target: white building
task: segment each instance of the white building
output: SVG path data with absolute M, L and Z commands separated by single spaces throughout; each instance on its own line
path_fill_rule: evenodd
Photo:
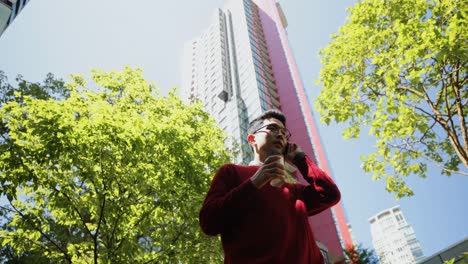
M 422 259 L 423 255 L 422 249 L 419 242 L 416 238 L 415 233 L 411 225 L 407 222 L 402 213 L 399 206 L 395 206 L 395 207 L 387 209 L 368 219 L 371 226 L 371 233 L 373 246 L 382 264 L 413 264 Z
M 277 88 L 273 72 L 269 53 L 259 13 L 259 8 L 250 0 L 244 0 L 226 1 L 223 9 L 218 9 L 213 15 L 211 25 L 197 38 L 187 43 L 184 52 L 183 86 L 182 96 L 188 99 L 196 98 L 202 101 L 207 112 L 214 117 L 221 128 L 231 136 L 234 142 L 240 143 L 242 153 L 239 162 L 248 163 L 252 158 L 249 145 L 246 140 L 249 118 L 257 116 L 266 110 L 272 108 L 281 109 Z
M 13 21 L 20 12 L 29 1 L 30 0 L 0 0 L 0 37 L 5 30 Z

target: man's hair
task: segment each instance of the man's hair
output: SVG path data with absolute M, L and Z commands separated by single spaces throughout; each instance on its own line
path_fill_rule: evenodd
M 286 118 L 284 114 L 280 111 L 275 109 L 271 109 L 266 111 L 256 118 L 250 122 L 247 132 L 248 134 L 252 134 L 252 133 L 260 128 L 263 124 L 264 120 L 272 118 L 274 118 L 280 121 L 283 125 L 284 126 L 286 126 Z

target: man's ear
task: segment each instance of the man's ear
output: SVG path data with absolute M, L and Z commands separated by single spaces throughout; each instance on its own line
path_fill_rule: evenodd
M 252 147 L 253 145 L 254 143 L 255 145 L 256 139 L 255 141 L 255 136 L 254 134 L 250 134 L 247 136 L 247 140 Z

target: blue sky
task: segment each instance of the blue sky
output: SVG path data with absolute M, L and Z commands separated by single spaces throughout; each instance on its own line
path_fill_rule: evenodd
M 143 68 L 146 79 L 156 82 L 163 92 L 180 85 L 181 56 L 184 43 L 196 36 L 209 25 L 210 17 L 216 8 L 222 6 L 223 0 L 187 1 L 138 0 L 134 1 L 112 0 L 91 1 L 87 0 L 72 1 L 32 0 L 7 30 L 0 38 L 0 70 L 5 71 L 12 81 L 16 74 L 22 74 L 27 80 L 41 81 L 49 71 L 64 79 L 69 73 L 82 73 L 88 76 L 90 68 L 120 69 L 125 65 Z M 318 123 L 319 117 L 314 113 L 325 150 L 335 178 L 342 192 L 342 197 L 348 221 L 352 224 L 354 237 L 368 247 L 372 247 L 368 218 L 387 208 L 399 205 L 408 221 L 412 224 L 426 257 L 468 236 L 468 207 L 468 177 L 457 175 L 450 177 L 441 176 L 439 171 L 431 168 L 427 179 L 407 178 L 416 196 L 395 201 L 392 194 L 386 193 L 383 182 L 374 182 L 360 168 L 360 156 L 372 152 L 374 143 L 371 138 L 365 136 L 357 140 L 345 141 L 341 136 L 342 127 L 335 125 L 327 126 Z M 314 101 L 321 88 L 315 84 L 320 68 L 318 50 L 326 46 L 330 40 L 329 36 L 337 31 L 347 16 L 346 7 L 352 6 L 355 1 L 345 0 L 312 1 L 308 0 L 282 0 L 281 3 L 289 23 L 287 30 L 290 43 L 310 101 Z

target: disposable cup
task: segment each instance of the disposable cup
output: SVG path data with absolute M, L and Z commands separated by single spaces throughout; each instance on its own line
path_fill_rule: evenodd
M 283 185 L 285 181 L 281 178 L 274 178 L 274 179 L 270 181 L 270 185 L 274 187 L 277 187 Z M 281 164 L 284 165 L 284 159 L 283 155 L 273 155 L 281 158 L 276 161 L 277 162 Z M 285 177 L 286 172 L 284 171 L 283 172 Z

